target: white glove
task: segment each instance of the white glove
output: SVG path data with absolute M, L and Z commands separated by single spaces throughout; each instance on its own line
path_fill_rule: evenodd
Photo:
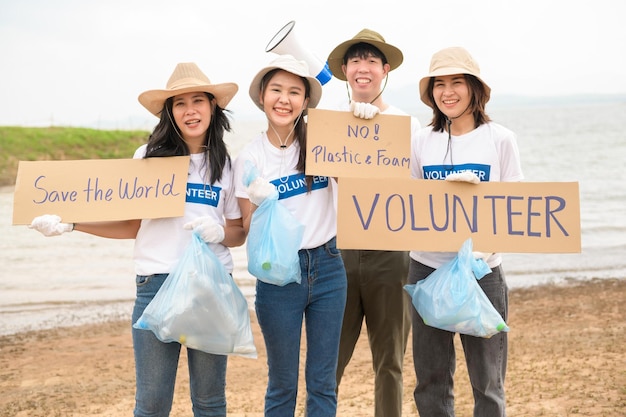
M 476 174 L 470 171 L 462 171 L 464 172 L 453 173 L 449 174 L 445 179 L 447 181 L 466 182 L 475 184 L 479 184 L 480 180 Z
M 350 101 L 350 109 L 353 113 L 355 117 L 366 119 L 372 119 L 375 115 L 379 113 L 379 108 L 369 103 L 358 102 Z
M 275 194 L 277 195 L 277 190 L 275 186 L 265 179 L 261 177 L 257 177 L 250 183 L 246 190 L 250 201 L 255 205 L 260 206 L 263 201 L 267 198 Z
M 73 223 L 62 223 L 60 216 L 56 215 L 50 215 L 46 214 L 41 216 L 35 217 L 31 223 L 28 227 L 36 230 L 48 237 L 52 236 L 56 236 L 60 235 L 64 233 L 73 231 L 74 227 Z
M 475 259 L 477 259 L 481 258 L 486 262 L 488 258 L 492 256 L 494 254 L 492 253 L 486 253 L 477 251 L 473 251 L 472 253 Z
M 223 241 L 225 237 L 225 232 L 224 227 L 217 223 L 214 218 L 207 216 L 203 216 L 185 224 L 183 228 L 187 230 L 192 230 L 198 234 L 206 243 L 219 243 Z

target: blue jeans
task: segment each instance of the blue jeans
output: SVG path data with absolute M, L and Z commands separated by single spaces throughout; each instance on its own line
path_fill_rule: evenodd
M 453 383 L 456 364 L 454 341 L 454 333 L 425 325 L 413 305 L 411 309 L 413 332 L 413 356 L 417 385 L 414 391 L 414 398 L 420 417 L 455 417 Z M 506 417 L 504 384 L 507 364 L 508 341 L 507 332 L 500 332 L 488 339 L 460 334 L 474 399 L 474 417 Z M 498 266 L 477 282 L 505 321 L 508 319 L 508 290 L 502 268 Z M 434 269 L 411 259 L 409 270 L 409 284 L 413 284 L 429 275 Z
M 301 249 L 299 253 L 302 280 L 301 284 L 291 283 L 281 287 L 257 280 L 255 308 L 266 346 L 269 375 L 265 399 L 265 417 L 294 417 L 298 385 L 301 332 L 304 318 L 306 334 L 306 353 L 305 376 L 307 397 L 306 402 L 306 417 L 331 417 L 336 415 L 337 402 L 336 393 L 336 373 L 339 342 L 347 288 L 345 268 L 334 238 L 327 243 L 314 249 Z
M 136 375 L 136 398 L 134 417 L 165 417 L 169 416 L 173 400 L 175 382 L 181 347 L 177 342 L 163 343 L 151 331 L 132 328 Z M 187 349 L 191 399 L 194 417 L 209 417 L 226 416 L 225 382 L 226 378 L 227 356 L 210 354 L 198 350 Z M 134 324 L 167 278 L 167 273 L 148 276 L 136 276 L 137 292 L 132 318 Z

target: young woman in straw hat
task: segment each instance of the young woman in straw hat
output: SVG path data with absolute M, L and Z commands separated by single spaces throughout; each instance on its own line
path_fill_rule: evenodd
M 421 79 L 419 84 L 421 100 L 433 110 L 433 117 L 428 127 L 423 128 L 412 145 L 411 169 L 413 177 L 423 179 L 463 181 L 473 183 L 484 181 L 521 181 L 523 177 L 515 133 L 491 121 L 484 108 L 490 97 L 490 87 L 481 79 L 478 64 L 464 48 L 450 47 L 435 53 L 431 60 L 429 74 Z M 455 416 L 453 382 L 455 366 L 454 333 L 427 326 L 412 307 L 413 350 L 414 365 L 417 381 L 414 397 L 420 415 L 430 417 Z M 505 394 L 504 387 L 507 359 L 507 332 L 501 332 L 488 339 L 460 334 L 475 402 L 474 417 L 505 417 Z M 480 279 L 479 284 L 503 319 L 507 321 L 508 303 L 508 291 L 499 253 L 484 255 L 492 272 Z M 425 278 L 436 269 L 453 258 L 457 253 L 410 251 L 409 283 L 413 284 Z
M 185 210 L 183 217 L 74 224 L 60 223 L 58 216 L 46 215 L 33 220 L 31 227 L 49 237 L 73 230 L 109 238 L 135 238 L 134 260 L 136 273 L 137 295 L 132 316 L 133 324 L 137 321 L 189 244 L 194 229 L 208 244 L 230 273 L 233 269 L 233 261 L 228 247 L 243 245 L 245 238 L 242 217 L 234 193 L 233 174 L 230 157 L 223 138 L 225 131 L 230 131 L 230 122 L 225 108 L 239 89 L 235 83 L 212 84 L 205 74 L 193 63 L 179 63 L 164 89 L 146 91 L 139 96 L 139 103 L 160 119 L 147 142 L 135 152 L 134 158 L 143 158 L 190 155 L 190 161 Z M 168 416 L 172 405 L 176 375 L 181 347 L 180 343 L 162 343 L 152 332 L 133 328 L 132 332 L 136 371 L 136 393 L 135 416 Z M 226 416 L 225 383 L 227 356 L 211 354 L 189 348 L 187 352 L 194 416 Z M 198 192 L 211 189 L 212 193 Z
M 322 87 L 315 77 L 310 76 L 307 64 L 288 55 L 281 55 L 256 74 L 250 86 L 249 93 L 254 103 L 265 113 L 269 127 L 242 150 L 235 164 L 236 190 L 247 229 L 254 211 L 268 196 L 278 191 L 279 201 L 305 226 L 301 246 L 297 248 L 301 273 L 301 281 L 280 286 L 257 280 L 255 308 L 266 346 L 269 376 L 265 399 L 265 416 L 293 416 L 295 412 L 298 382 L 301 333 L 304 319 L 306 333 L 306 361 L 305 376 L 307 397 L 305 414 L 309 417 L 328 417 L 336 415 L 335 374 L 340 331 L 346 296 L 346 277 L 343 263 L 335 242 L 337 220 L 331 184 L 328 177 L 305 176 L 306 128 L 304 117 L 307 107 L 316 107 L 321 97 Z M 255 166 L 259 175 L 246 189 L 243 180 L 247 166 Z

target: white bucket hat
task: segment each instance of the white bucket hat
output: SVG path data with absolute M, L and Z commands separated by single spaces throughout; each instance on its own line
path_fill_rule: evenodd
M 262 88 L 262 81 L 266 74 L 275 69 L 280 69 L 307 79 L 310 87 L 310 95 L 307 107 L 312 108 L 316 107 L 321 98 L 322 92 L 322 85 L 315 77 L 310 74 L 308 64 L 302 60 L 298 60 L 292 56 L 287 54 L 281 55 L 276 58 L 267 66 L 260 70 L 253 79 L 249 89 L 249 93 L 251 98 L 258 108 L 263 110 L 263 106 L 260 100 L 260 92 Z

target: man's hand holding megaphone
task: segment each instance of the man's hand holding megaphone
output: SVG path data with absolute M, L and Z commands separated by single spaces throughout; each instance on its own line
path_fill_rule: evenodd
M 380 112 L 380 109 L 376 106 L 369 103 L 364 102 L 360 102 L 350 101 L 350 109 L 353 113 L 355 117 L 366 119 L 371 119 Z

